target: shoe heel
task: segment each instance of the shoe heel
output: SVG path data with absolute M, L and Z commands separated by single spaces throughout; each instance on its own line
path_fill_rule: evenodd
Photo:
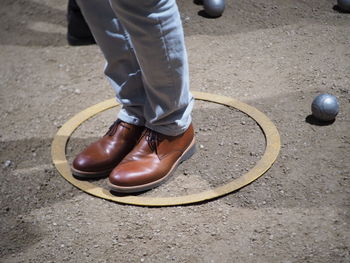
M 191 157 L 196 151 L 196 144 L 192 144 L 194 145 L 190 146 L 190 149 L 186 151 L 184 155 L 182 157 L 180 161 L 180 163 L 185 161 L 191 158 Z

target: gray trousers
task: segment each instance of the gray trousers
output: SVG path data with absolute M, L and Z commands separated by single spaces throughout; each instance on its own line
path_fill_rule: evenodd
M 182 25 L 178 9 L 175 0 L 79 0 L 77 1 L 97 43 L 101 49 L 106 60 L 105 74 L 115 90 L 117 100 L 123 105 L 117 117 L 126 122 L 137 125 L 142 125 L 160 133 L 168 135 L 178 135 L 185 131 L 191 123 L 191 113 L 194 100 L 189 90 L 189 77 L 187 56 Z

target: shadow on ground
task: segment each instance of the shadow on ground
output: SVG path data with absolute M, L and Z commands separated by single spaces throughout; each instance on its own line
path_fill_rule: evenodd
M 343 23 L 341 19 L 329 19 L 329 13 L 333 12 L 336 16 L 338 12 L 332 9 L 332 5 L 325 1 L 302 1 L 298 2 L 289 0 L 281 6 L 278 0 L 270 1 L 267 2 L 262 0 L 254 1 L 227 1 L 225 11 L 221 17 L 213 19 L 206 16 L 202 6 L 197 3 L 188 4 L 183 0 L 179 0 L 178 3 L 184 26 L 185 36 L 198 35 L 219 35 L 236 34 L 263 29 L 281 27 L 298 23 L 304 20 L 313 23 L 323 23 L 332 24 Z M 63 46 L 67 45 L 66 36 L 66 12 L 35 1 L 25 0 L 15 1 L 7 0 L 3 0 L 0 11 L 4 22 L 0 24 L 0 30 L 2 34 L 0 41 L 0 45 L 39 46 Z M 31 28 L 34 23 L 44 23 L 43 27 L 48 26 L 45 33 Z M 60 32 L 55 32 L 56 28 L 60 28 Z
M 0 24 L 0 33 L 1 31 L 0 45 L 38 46 L 62 46 L 67 45 L 65 33 L 63 34 L 59 32 L 50 32 L 47 28 L 48 32 L 40 32 L 30 28 L 35 23 L 45 23 L 53 28 L 62 28 L 65 32 L 66 24 L 66 16 L 65 12 L 36 1 L 24 0 L 15 1 L 7 0 L 3 0 L 0 9 L 1 16 L 0 21 L 5 21 Z

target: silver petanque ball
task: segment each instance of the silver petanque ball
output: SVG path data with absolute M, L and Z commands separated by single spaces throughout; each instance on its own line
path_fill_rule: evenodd
M 209 16 L 214 18 L 217 17 L 221 16 L 224 11 L 225 7 L 225 0 L 204 0 L 203 2 L 203 6 L 205 11 Z
M 321 94 L 317 96 L 316 96 L 312 103 L 311 109 L 314 117 L 322 121 L 330 121 L 334 120 L 337 115 L 339 111 L 339 103 L 336 97 L 332 95 L 328 94 Z

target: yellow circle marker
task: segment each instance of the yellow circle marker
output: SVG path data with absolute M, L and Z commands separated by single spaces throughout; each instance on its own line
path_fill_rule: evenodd
M 181 205 L 195 203 L 216 198 L 225 195 L 241 188 L 249 184 L 264 174 L 272 165 L 278 156 L 280 148 L 280 137 L 277 129 L 267 116 L 255 108 L 232 98 L 213 94 L 198 92 L 193 92 L 194 97 L 199 100 L 207 101 L 229 106 L 237 109 L 254 119 L 262 129 L 266 140 L 266 150 L 262 157 L 251 170 L 239 177 L 221 186 L 205 191 L 188 195 L 169 197 L 145 197 L 132 195 L 120 196 L 113 195 L 110 191 L 86 181 L 78 180 L 72 176 L 70 166 L 67 160 L 65 151 L 67 142 L 72 133 L 85 121 L 91 117 L 101 112 L 119 105 L 114 99 L 107 100 L 90 107 L 82 111 L 73 117 L 60 128 L 54 138 L 51 151 L 53 162 L 58 171 L 65 179 L 78 188 L 92 195 L 112 201 L 128 204 L 144 206 L 168 206 Z

